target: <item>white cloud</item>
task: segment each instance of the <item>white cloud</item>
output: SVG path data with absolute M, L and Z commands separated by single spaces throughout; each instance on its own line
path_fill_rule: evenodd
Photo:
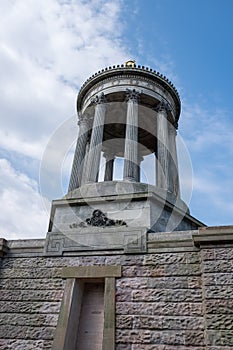
M 56 0 L 37 1 L 29 0 L 2 0 L 0 4 L 0 10 L 2 17 L 0 24 L 0 73 L 1 77 L 0 86 L 0 150 L 4 159 L 7 155 L 11 163 L 2 163 L 2 170 L 4 177 L 1 194 L 4 205 L 1 223 L 2 234 L 6 237 L 31 237 L 40 233 L 44 236 L 45 230 L 37 229 L 39 223 L 45 221 L 39 202 L 38 185 L 31 178 L 38 179 L 38 174 L 33 173 L 35 163 L 42 159 L 44 150 L 51 146 L 50 139 L 53 139 L 54 130 L 72 116 L 74 122 L 76 111 L 76 96 L 81 85 L 89 76 L 100 69 L 110 65 L 123 63 L 130 55 L 120 40 L 123 30 L 123 24 L 118 21 L 121 11 L 122 1 L 104 0 L 72 0 L 68 1 Z M 54 166 L 55 160 L 62 157 L 59 152 L 50 153 L 50 161 L 46 163 L 46 170 L 44 180 L 49 185 L 52 179 L 51 175 L 58 168 Z M 65 132 L 65 136 L 58 141 L 63 145 L 62 151 L 69 152 L 73 139 L 65 146 L 69 133 Z M 67 175 L 67 169 L 70 165 L 70 156 L 63 166 L 63 173 Z M 33 166 L 27 165 L 31 158 Z
M 0 10 L 4 15 L 0 24 L 0 57 L 1 63 L 0 72 L 1 76 L 0 93 L 1 115 L 3 115 L 1 125 L 0 146 L 5 148 L 10 144 L 12 149 L 30 154 L 27 144 L 32 143 L 32 157 L 41 155 L 41 144 L 44 148 L 46 138 L 61 121 L 75 113 L 75 101 L 78 88 L 88 76 L 97 70 L 113 62 L 120 63 L 127 57 L 126 51 L 121 45 L 119 37 L 122 28 L 117 23 L 121 2 L 116 3 L 112 1 L 70 1 L 65 2 L 53 0 L 38 2 L 30 0 L 18 0 L 9 2 L 4 0 L 0 5 Z
M 233 197 L 232 161 L 233 151 L 232 145 L 233 129 L 229 119 L 229 112 L 216 108 L 215 110 L 212 108 L 208 109 L 202 107 L 198 104 L 184 103 L 180 126 L 180 130 L 184 138 L 192 159 L 194 179 L 193 182 L 193 197 L 191 203 L 191 210 L 194 215 L 203 219 L 208 225 L 221 224 L 230 224 L 229 219 L 232 213 Z
M 1 237 L 9 239 L 37 238 L 45 238 L 46 231 L 48 226 L 48 213 L 44 210 L 42 199 L 38 192 L 37 183 L 22 173 L 14 170 L 9 162 L 5 159 L 0 159 L 0 188 L 1 216 L 0 227 Z

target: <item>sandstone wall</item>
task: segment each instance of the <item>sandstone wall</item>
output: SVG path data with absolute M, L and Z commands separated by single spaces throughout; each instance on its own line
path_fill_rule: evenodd
M 0 305 L 0 350 L 13 349 L 51 349 L 53 339 L 62 300 L 65 282 L 61 277 L 62 267 L 73 266 L 102 265 L 122 265 L 122 277 L 116 279 L 116 350 L 202 350 L 229 350 L 233 348 L 233 249 L 229 244 L 210 247 L 192 248 L 176 250 L 169 248 L 167 253 L 163 248 L 158 251 L 135 255 L 113 255 L 56 257 L 28 256 L 26 252 L 23 257 L 6 255 L 1 261 L 1 277 L 0 286 L 1 290 Z

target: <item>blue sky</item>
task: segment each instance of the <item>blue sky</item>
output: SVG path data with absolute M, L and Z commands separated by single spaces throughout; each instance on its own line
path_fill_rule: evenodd
M 81 85 L 90 75 L 104 67 L 125 62 L 129 58 L 135 59 L 138 64 L 147 65 L 165 75 L 174 83 L 180 94 L 182 105 L 182 110 L 179 126 L 179 132 L 189 152 L 193 171 L 192 179 L 193 187 L 190 205 L 191 214 L 210 226 L 233 224 L 233 182 L 232 178 L 233 164 L 232 160 L 233 112 L 232 86 L 233 76 L 232 64 L 233 60 L 233 23 L 232 19 L 233 2 L 229 0 L 133 0 L 125 1 L 97 0 L 83 1 L 79 0 L 69 1 L 47 0 L 43 2 L 28 0 L 2 0 L 0 4 L 2 19 L 0 25 L 0 181 L 1 214 L 0 227 L 1 235 L 7 239 L 45 237 L 48 223 L 48 212 L 44 208 L 44 203 L 49 209 L 51 194 L 58 198 L 66 192 L 65 186 L 60 184 L 61 167 L 63 184 L 67 184 L 72 158 L 72 145 L 77 134 L 75 110 L 76 96 Z M 185 166 L 180 171 L 185 185 Z M 53 151 L 48 157 L 48 143 Z

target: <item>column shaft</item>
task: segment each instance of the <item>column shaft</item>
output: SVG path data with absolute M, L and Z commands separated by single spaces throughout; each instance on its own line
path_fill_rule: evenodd
M 71 174 L 68 191 L 71 191 L 81 186 L 81 182 L 83 165 L 88 137 L 88 128 L 89 130 L 88 120 L 87 116 L 81 116 L 78 123 L 79 125 L 79 132 L 77 141 L 76 146 L 74 157 Z
M 96 182 L 99 170 L 100 160 L 102 145 L 103 134 L 106 106 L 103 94 L 101 97 L 97 97 L 95 101 L 96 105 L 95 106 L 95 112 L 92 133 L 91 137 L 90 148 L 87 162 L 86 177 L 86 182 Z
M 139 93 L 134 90 L 127 90 L 127 96 L 128 100 L 127 105 L 126 130 L 125 140 L 124 163 L 124 172 L 123 179 L 131 181 L 137 181 L 138 177 L 137 162 L 138 164 L 138 97 Z
M 168 126 L 167 113 L 165 108 L 162 103 L 161 105 L 160 103 L 157 114 L 157 153 L 156 180 L 157 187 L 168 190 Z
M 179 180 L 178 161 L 177 156 L 176 139 L 176 135 L 177 133 L 175 127 L 171 124 L 170 123 L 168 131 L 169 135 L 169 166 L 168 164 L 169 170 L 169 191 L 170 191 L 177 196 L 179 196 L 180 195 Z
M 86 179 L 87 167 L 88 158 L 90 147 L 90 140 L 88 140 L 86 146 L 85 156 L 84 160 L 83 169 L 82 175 L 81 184 L 82 185 L 86 183 Z

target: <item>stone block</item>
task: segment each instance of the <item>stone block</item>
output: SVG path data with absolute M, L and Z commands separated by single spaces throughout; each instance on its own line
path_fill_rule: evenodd
M 153 302 L 195 302 L 202 301 L 202 291 L 197 289 L 193 290 L 183 289 L 163 289 L 165 290 L 157 289 L 136 290 L 126 289 L 118 289 L 116 293 L 117 301 L 129 301 L 140 302 L 144 301 Z
M 117 328 L 126 329 L 140 329 L 169 330 L 199 330 L 204 328 L 203 321 L 203 317 L 177 316 L 161 316 L 157 315 L 155 316 L 137 315 L 118 315 L 116 320 L 117 322 Z
M 63 294 L 63 290 L 58 291 L 48 290 L 2 290 L 1 293 L 1 300 L 4 301 L 10 301 L 14 302 L 23 301 L 60 301 L 62 298 Z M 32 285 L 33 287 L 33 283 L 32 281 Z
M 16 279 L 2 279 L 1 282 L 1 289 L 6 290 L 23 290 L 32 289 L 32 287 L 36 290 L 63 290 L 64 284 L 64 280 L 60 279 L 53 279 L 43 278 L 45 279 L 40 278 L 31 280 L 32 279 L 20 279 L 14 278 Z
M 0 319 L 0 325 L 24 326 L 36 326 L 34 327 L 51 326 L 56 327 L 57 322 L 58 318 L 58 314 L 40 314 L 34 313 L 36 314 L 22 313 L 2 313 Z
M 28 326 L 0 325 L 0 333 L 2 338 L 17 339 L 23 339 L 48 340 L 52 340 L 54 335 L 55 327 L 50 327 L 46 326 L 38 327 Z
M 52 341 L 42 340 L 34 340 L 14 339 L 0 339 L 0 349 L 3 350 L 29 350 L 50 350 L 52 345 Z
M 189 303 L 187 302 L 157 302 L 159 303 L 146 301 L 138 302 L 122 302 L 118 301 L 116 304 L 116 313 L 126 315 L 145 315 L 178 316 L 202 316 L 202 302 Z
M 36 302 L 24 301 L 19 301 L 16 303 L 11 302 L 13 301 L 0 301 L 0 312 L 3 313 L 59 313 L 61 304 L 61 302 L 52 302 L 40 301 Z
M 222 285 L 233 285 L 233 275 L 230 273 L 215 273 L 213 274 L 204 274 L 203 277 L 203 281 L 205 285 L 210 285 L 214 286 L 217 285 L 221 286 Z
M 220 346 L 228 346 L 233 347 L 233 331 L 212 330 L 208 330 L 206 333 L 207 343 L 207 345 Z
M 205 298 L 208 299 L 224 299 L 228 300 L 232 298 L 233 294 L 233 285 L 218 285 L 214 286 L 206 286 L 205 291 Z
M 167 289 L 190 289 L 188 288 L 195 289 L 201 287 L 201 278 L 196 276 L 185 277 L 183 276 L 170 276 L 168 277 L 136 277 L 122 278 L 116 281 L 116 286 L 120 288 L 144 289 L 148 288 Z
M 233 265 L 232 261 L 228 260 L 215 260 L 213 261 L 205 261 L 203 264 L 203 272 L 206 273 L 232 273 Z
M 223 300 L 225 299 L 215 299 L 209 300 L 207 299 L 205 305 L 207 314 L 233 314 L 233 299 Z
M 212 314 L 213 315 L 207 315 L 206 318 L 206 325 L 207 329 L 224 330 L 233 330 L 233 314 L 216 315 Z

